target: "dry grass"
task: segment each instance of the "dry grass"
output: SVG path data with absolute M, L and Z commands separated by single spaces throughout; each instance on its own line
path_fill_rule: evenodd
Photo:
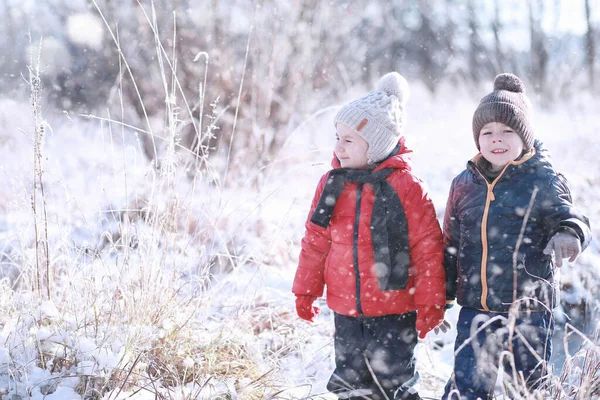
M 229 182 L 234 182 L 229 164 L 220 169 L 213 165 L 208 153 L 221 115 L 215 112 L 218 99 L 206 99 L 208 53 L 199 53 L 195 60 L 204 60 L 204 80 L 198 83 L 197 101 L 185 98 L 177 72 L 177 60 L 172 49 L 165 48 L 160 39 L 153 7 L 142 14 L 156 40 L 156 54 L 165 98 L 162 123 L 158 129 L 145 111 L 144 98 L 136 86 L 136 96 L 142 105 L 145 127 L 130 126 L 126 121 L 123 76 L 135 84 L 145 78 L 133 75 L 117 30 L 110 20 L 104 20 L 118 50 L 121 80 L 115 86 L 121 105 L 121 115 L 86 116 L 102 124 L 110 141 L 136 133 L 149 154 L 153 154 L 144 182 L 134 182 L 127 165 L 116 167 L 111 173 L 125 181 L 126 195 L 122 204 L 103 208 L 107 226 L 97 244 L 83 248 L 73 245 L 65 232 L 69 220 L 59 214 L 64 207 L 55 193 L 46 191 L 44 134 L 48 128 L 41 109 L 43 91 L 39 78 L 39 68 L 32 64 L 29 74 L 34 127 L 32 135 L 34 175 L 28 193 L 34 221 L 19 232 L 18 254 L 13 260 L 19 271 L 19 280 L 0 280 L 0 316 L 7 355 L 0 362 L 0 375 L 10 381 L 9 395 L 24 396 L 38 390 L 49 395 L 60 386 L 76 380 L 75 391 L 85 399 L 112 399 L 146 392 L 159 399 L 290 399 L 297 395 L 280 374 L 281 360 L 291 355 L 303 355 L 303 347 L 312 340 L 309 328 L 299 326 L 296 316 L 268 296 L 253 293 L 251 297 L 227 309 L 214 298 L 220 272 L 236 270 L 246 262 L 265 263 L 269 252 L 279 253 L 270 242 L 265 244 L 266 253 L 260 258 L 246 256 L 234 242 L 250 232 L 262 240 L 264 226 L 232 216 L 222 195 L 218 170 L 229 171 Z M 595 347 L 571 358 L 559 381 L 555 399 L 594 397 L 598 392 L 598 353 Z M 192 125 L 196 135 L 192 146 L 182 146 L 183 127 Z M 86 229 L 97 232 L 95 221 L 84 219 Z M 266 148 L 275 139 L 261 138 Z M 239 105 L 243 79 L 236 91 Z M 510 393 L 521 392 L 517 382 Z M 246 216 L 262 205 L 252 205 Z M 199 112 L 199 121 L 192 117 Z
M 80 249 L 69 242 L 59 211 L 48 212 L 57 198 L 46 191 L 44 132 L 48 126 L 41 113 L 43 89 L 39 77 L 39 66 L 32 65 L 29 74 L 34 125 L 34 177 L 30 192 L 34 223 L 20 233 L 20 262 L 18 267 L 22 282 L 17 286 L 7 280 L 0 281 L 0 305 L 3 327 L 11 327 L 5 338 L 10 362 L 0 366 L 12 383 L 9 392 L 17 396 L 38 391 L 49 395 L 66 382 L 77 381 L 74 390 L 86 399 L 115 398 L 123 394 L 148 392 L 161 399 L 230 398 L 258 399 L 277 398 L 277 375 L 264 370 L 265 360 L 285 351 L 285 337 L 291 335 L 289 312 L 274 310 L 271 304 L 265 303 L 253 310 L 240 307 L 240 318 L 233 327 L 230 318 L 212 316 L 212 287 L 215 283 L 214 267 L 217 262 L 230 270 L 246 260 L 232 252 L 231 235 L 218 229 L 226 215 L 204 217 L 193 213 L 203 206 L 195 203 L 203 193 L 196 192 L 211 187 L 211 167 L 201 138 L 196 154 L 179 145 L 180 106 L 193 107 L 179 97 L 175 59 L 168 60 L 166 50 L 157 40 L 157 52 L 168 67 L 161 65 L 167 98 L 162 157 L 154 164 L 149 183 L 137 192 L 132 184 L 123 207 L 110 207 L 104 211 L 110 227 L 95 244 Z M 253 338 L 266 331 L 281 339 L 263 355 L 254 349 Z M 123 128 L 125 124 L 109 116 L 97 119 L 109 124 L 113 138 L 112 125 Z M 191 174 L 187 163 L 181 162 L 183 156 L 196 160 Z M 209 136 L 216 125 L 209 123 L 205 132 Z M 120 60 L 127 70 L 126 56 L 120 51 Z M 153 139 L 155 134 L 149 129 L 142 132 Z M 93 220 L 86 227 L 94 233 Z M 121 49 L 115 32 L 115 44 Z M 201 108 L 205 100 L 200 92 Z M 128 174 L 125 169 L 114 174 Z

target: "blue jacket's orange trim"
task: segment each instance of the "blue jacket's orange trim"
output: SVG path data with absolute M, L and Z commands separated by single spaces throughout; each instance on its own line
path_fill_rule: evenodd
M 489 210 L 491 202 L 495 200 L 495 197 L 493 191 L 496 184 L 501 178 L 509 165 L 519 165 L 525 162 L 535 155 L 535 149 L 533 149 L 518 160 L 509 162 L 503 169 L 499 175 L 490 183 L 483 173 L 478 168 L 476 169 L 483 179 L 487 186 L 487 194 L 481 226 L 482 257 L 481 264 L 481 283 L 482 287 L 481 298 L 481 302 L 482 310 L 489 312 L 490 310 L 487 305 L 487 297 L 488 293 L 487 276 L 488 247 L 487 234 L 487 226 Z M 477 161 L 483 155 L 479 154 L 471 160 L 477 165 Z

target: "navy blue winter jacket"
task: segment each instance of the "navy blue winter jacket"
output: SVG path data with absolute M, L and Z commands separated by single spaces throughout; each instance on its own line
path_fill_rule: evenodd
M 545 307 L 554 307 L 555 291 L 553 275 L 554 266 L 550 255 L 542 254 L 551 236 L 560 231 L 566 231 L 578 237 L 583 250 L 590 243 L 591 233 L 588 219 L 573 206 L 570 192 L 565 178 L 553 169 L 548 153 L 537 140 L 534 150 L 506 166 L 499 176 L 492 180 L 488 179 L 477 163 L 479 155 L 467 163 L 467 168 L 453 180 L 444 219 L 445 264 L 447 285 L 447 300 L 456 298 L 459 305 L 486 311 L 506 312 L 515 301 L 519 301 L 521 309 L 541 310 Z

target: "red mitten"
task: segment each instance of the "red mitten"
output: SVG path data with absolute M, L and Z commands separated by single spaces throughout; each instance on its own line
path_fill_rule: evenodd
M 320 308 L 312 305 L 317 298 L 318 297 L 307 295 L 296 295 L 296 310 L 299 317 L 310 322 L 313 322 L 315 317 L 319 314 Z
M 424 339 L 427 333 L 440 325 L 444 320 L 444 311 L 442 307 L 436 306 L 430 307 L 424 306 L 426 307 L 419 307 L 417 311 L 417 315 L 416 328 L 419 332 L 419 338 Z

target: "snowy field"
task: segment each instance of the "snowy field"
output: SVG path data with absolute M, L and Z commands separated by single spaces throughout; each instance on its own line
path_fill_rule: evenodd
M 0 101 L 0 248 L 3 279 L 0 288 L 0 393 L 6 399 L 193 399 L 329 398 L 324 387 L 333 369 L 333 319 L 323 300 L 319 300 L 322 311 L 314 324 L 307 323 L 296 317 L 291 289 L 304 222 L 316 182 L 329 167 L 334 139 L 332 120 L 336 107 L 305 117 L 272 162 L 261 171 L 231 167 L 234 183 L 226 188 L 210 183 L 204 174 L 185 171 L 185 159 L 175 149 L 158 172 L 143 156 L 135 132 L 115 125 L 47 109 L 44 139 L 40 144 L 43 185 L 34 183 L 34 147 L 36 138 L 29 105 L 5 98 Z M 584 298 L 594 314 L 598 307 L 596 292 L 600 273 L 600 139 L 600 103 L 582 95 L 576 101 L 546 110 L 536 107 L 536 136 L 547 145 L 556 167 L 568 177 L 576 204 L 591 218 L 594 241 L 573 265 L 563 267 L 562 276 L 570 289 L 566 299 L 576 305 Z M 414 150 L 414 172 L 427 182 L 441 221 L 450 183 L 476 151 L 471 132 L 471 117 L 477 101 L 466 91 L 442 87 L 434 97 L 418 83 L 412 83 L 405 132 L 408 146 Z M 443 335 L 430 335 L 417 346 L 418 369 L 422 377 L 421 396 L 438 399 L 451 372 L 454 329 Z M 589 317 L 585 333 L 592 339 L 597 319 Z M 457 307 L 446 314 L 454 324 Z M 352 98 L 365 90 L 358 88 Z

